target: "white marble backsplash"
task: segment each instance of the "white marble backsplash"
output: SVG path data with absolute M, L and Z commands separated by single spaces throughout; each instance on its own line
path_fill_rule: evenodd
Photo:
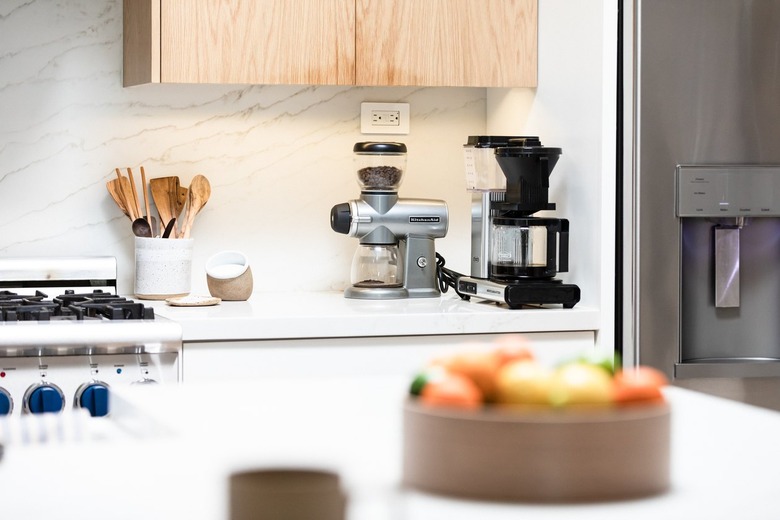
M 210 178 L 213 195 L 194 225 L 195 250 L 193 293 L 207 293 L 203 267 L 207 258 L 220 250 L 238 249 L 250 256 L 257 291 L 343 289 L 349 282 L 350 261 L 358 240 L 334 233 L 329 226 L 330 207 L 360 195 L 352 165 L 352 146 L 357 141 L 378 139 L 401 140 L 409 147 L 408 168 L 400 196 L 446 199 L 450 214 L 449 236 L 437 241 L 437 249 L 454 269 L 468 272 L 470 211 L 463 173 L 461 147 L 468 135 L 485 132 L 486 89 L 448 88 L 390 88 L 218 85 L 152 85 L 122 88 L 122 0 L 4 0 L 0 4 L 0 256 L 110 255 L 118 258 L 120 293 L 132 292 L 133 240 L 130 223 L 109 197 L 105 183 L 115 177 L 114 168 L 132 167 L 138 182 L 142 164 L 149 177 L 178 175 L 186 186 L 196 173 Z M 411 103 L 411 134 L 404 136 L 368 136 L 360 134 L 359 115 L 361 101 L 395 101 Z

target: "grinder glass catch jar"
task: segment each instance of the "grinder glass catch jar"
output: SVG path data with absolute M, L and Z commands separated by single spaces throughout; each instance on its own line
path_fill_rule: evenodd
M 376 142 L 361 142 L 354 145 L 353 151 L 358 183 L 362 193 L 367 194 L 377 192 L 385 195 L 397 193 L 406 167 L 407 149 L 404 143 Z M 398 241 L 394 236 L 386 238 L 388 243 L 371 243 L 361 242 L 354 255 L 351 270 L 351 282 L 354 287 L 377 288 L 400 288 L 403 284 L 403 263 L 400 259 Z M 379 197 L 380 202 L 386 197 Z

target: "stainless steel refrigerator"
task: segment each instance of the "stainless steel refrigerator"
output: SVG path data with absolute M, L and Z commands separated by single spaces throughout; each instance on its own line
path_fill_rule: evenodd
M 780 0 L 622 0 L 619 6 L 620 33 L 618 147 L 618 259 L 616 342 L 626 364 L 647 364 L 663 369 L 676 384 L 780 410 L 780 129 Z

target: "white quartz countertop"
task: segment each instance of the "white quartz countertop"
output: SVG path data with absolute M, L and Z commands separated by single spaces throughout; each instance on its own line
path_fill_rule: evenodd
M 137 387 L 119 398 L 114 419 L 147 438 L 121 439 L 107 431 L 105 440 L 88 443 L 8 445 L 0 466 L 3 518 L 22 520 L 39 518 L 209 520 L 228 518 L 228 477 L 235 471 L 272 467 L 326 469 L 338 473 L 348 500 L 348 520 L 502 520 L 526 518 L 553 520 L 646 520 L 696 518 L 719 520 L 775 518 L 780 507 L 780 442 L 780 413 L 673 387 L 666 392 L 672 408 L 672 447 L 671 488 L 663 494 L 642 499 L 581 504 L 533 504 L 462 500 L 404 489 L 401 484 L 402 404 L 408 383 L 405 378 L 308 379 L 239 382 L 199 386 Z
M 578 305 L 571 309 L 564 309 L 560 306 L 514 310 L 484 301 L 464 301 L 451 292 L 436 298 L 427 298 L 377 301 L 346 299 L 341 292 L 324 292 L 260 293 L 256 290 L 254 295 L 246 302 L 223 302 L 218 305 L 203 307 L 175 307 L 160 301 L 143 301 L 155 309 L 155 314 L 175 321 L 182 325 L 184 341 L 220 341 L 266 339 L 391 336 L 412 335 L 468 334 L 519 332 L 568 331 L 599 330 L 599 310 Z

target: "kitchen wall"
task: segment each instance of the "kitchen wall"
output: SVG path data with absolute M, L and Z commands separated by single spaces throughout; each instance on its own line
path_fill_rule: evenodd
M 593 305 L 601 310 L 601 324 L 597 342 L 608 348 L 613 347 L 615 272 L 615 234 L 616 152 L 617 2 L 598 0 L 545 0 L 539 2 L 539 80 L 537 89 L 487 89 L 487 133 L 492 134 L 515 132 L 538 134 L 545 145 L 562 147 L 562 155 L 551 176 L 550 200 L 557 203 L 556 216 L 570 219 L 570 272 L 560 276 L 579 285 L 583 295 L 582 304 Z
M 207 293 L 203 266 L 210 255 L 223 249 L 239 249 L 251 256 L 257 291 L 308 290 L 340 290 L 348 284 L 350 263 L 358 240 L 334 233 L 329 226 L 329 208 L 359 195 L 352 164 L 352 144 L 377 137 L 359 134 L 360 101 L 402 101 L 411 103 L 411 134 L 399 137 L 409 148 L 408 170 L 400 196 L 446 199 L 451 223 L 447 237 L 437 241 L 437 249 L 453 269 L 468 272 L 470 211 L 463 173 L 461 147 L 468 135 L 485 133 L 488 127 L 486 88 L 386 88 L 283 86 L 156 85 L 122 88 L 122 0 L 4 0 L 0 5 L 0 255 L 112 255 L 119 260 L 121 293 L 132 292 L 133 240 L 129 221 L 112 202 L 104 185 L 115 176 L 114 167 L 144 168 L 150 177 L 179 175 L 185 184 L 198 172 L 212 180 L 212 198 L 195 223 L 194 293 Z M 599 222 L 601 200 L 581 200 L 581 187 L 591 183 L 600 190 L 600 133 L 591 133 L 594 122 L 581 119 L 581 111 L 556 120 L 567 107 L 600 103 L 601 72 L 594 81 L 550 91 L 544 105 L 555 108 L 555 95 L 561 96 L 559 109 L 528 118 L 536 91 L 524 88 L 490 96 L 520 97 L 529 101 L 492 110 L 502 112 L 501 132 L 539 133 L 546 145 L 563 147 L 564 155 L 554 175 L 559 208 L 573 223 L 572 263 L 576 266 L 568 280 L 583 285 L 583 305 L 599 304 L 599 275 L 589 271 L 601 261 L 582 231 L 583 224 Z M 579 22 L 577 10 L 566 14 L 568 2 L 540 1 L 540 93 L 548 92 L 546 73 L 560 63 L 544 62 L 545 51 L 567 52 L 554 42 L 567 35 L 565 27 Z M 585 37 L 597 48 L 602 44 L 600 30 Z M 589 0 L 586 5 L 597 5 L 600 14 L 602 1 Z
M 108 196 L 105 184 L 114 177 L 114 167 L 133 167 L 138 180 L 140 164 L 150 177 L 179 175 L 186 184 L 197 172 L 206 175 L 212 183 L 212 198 L 195 222 L 194 290 L 206 292 L 203 266 L 208 256 L 222 249 L 239 249 L 250 255 L 259 291 L 341 289 L 348 283 L 350 262 L 358 240 L 334 233 L 329 226 L 330 207 L 360 195 L 352 163 L 352 146 L 357 141 L 377 138 L 359 134 L 360 101 L 403 101 L 412 104 L 412 134 L 400 137 L 409 147 L 408 173 L 400 192 L 402 196 L 441 198 L 450 204 L 450 234 L 436 244 L 453 268 L 467 268 L 469 212 L 460 148 L 468 135 L 485 132 L 485 89 L 363 88 L 283 86 L 151 85 L 122 89 L 122 0 L 10 1 L 0 5 L 0 255 L 110 255 L 119 258 L 121 292 L 132 292 L 133 238 L 129 223 Z

